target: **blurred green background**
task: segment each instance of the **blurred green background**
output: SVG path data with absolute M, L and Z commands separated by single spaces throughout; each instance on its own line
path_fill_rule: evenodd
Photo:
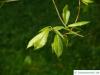
M 46 26 L 51 25 L 53 25 L 52 26 L 56 24 L 60 25 L 62 23 L 60 23 L 57 15 L 51 0 L 20 0 L 16 2 L 7 3 L 1 8 L 0 9 L 0 75 L 72 75 L 74 69 L 100 69 L 100 1 L 98 0 L 97 1 L 95 0 L 93 4 L 91 4 L 88 6 L 82 5 L 81 10 L 81 15 L 80 20 L 88 20 L 92 22 L 88 25 L 81 27 L 81 35 L 82 33 L 85 37 L 84 38 L 76 37 L 71 38 L 70 45 L 69 47 L 65 48 L 62 56 L 58 59 L 55 54 L 52 54 L 50 45 L 48 44 L 44 47 L 41 49 L 37 51 L 33 51 L 33 49 L 26 49 L 27 44 L 30 39 L 37 34 L 38 30 Z M 63 8 L 65 4 L 68 4 L 71 11 L 71 14 L 70 23 L 74 22 L 76 16 L 78 3 L 78 0 L 56 0 L 57 5 L 61 13 Z

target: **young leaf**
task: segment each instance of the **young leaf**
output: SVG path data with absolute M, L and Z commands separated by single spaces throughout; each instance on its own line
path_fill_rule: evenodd
M 50 31 L 48 27 L 47 29 L 46 29 L 37 35 L 31 40 L 29 42 L 27 48 L 34 46 L 35 49 L 38 49 L 42 47 L 46 44 L 49 32 Z
M 62 40 L 60 36 L 56 34 L 54 38 L 54 40 L 52 44 L 52 51 L 58 56 L 56 57 L 60 57 L 62 55 L 63 49 L 63 45 Z
M 59 30 L 64 29 L 64 27 L 62 26 L 55 26 L 57 27 L 53 27 L 55 33 L 59 35 L 62 39 L 64 38 L 62 34 L 61 34 Z
M 71 31 L 67 34 L 71 34 L 76 35 L 81 37 L 85 37 L 84 36 L 77 33 L 78 32 Z
M 63 9 L 62 17 L 65 24 L 67 24 L 70 16 L 70 11 L 68 9 L 68 5 L 66 5 Z
M 45 31 L 47 29 L 51 30 L 52 27 L 51 26 L 47 26 L 47 27 L 42 28 L 39 32 Z
M 82 2 L 86 5 L 90 4 L 88 3 L 93 3 L 93 0 L 82 0 Z
M 25 61 L 24 59 L 24 63 L 29 65 L 32 64 L 32 60 L 30 56 L 26 56 Z
M 56 26 L 52 28 L 55 30 L 60 30 L 65 28 L 62 26 Z
M 68 25 L 68 27 L 73 27 L 85 25 L 89 23 L 88 21 L 81 21 L 83 22 L 79 22 Z
M 61 31 L 55 30 L 54 30 L 57 35 L 58 35 L 63 39 L 64 39 L 63 35 L 59 32 Z
M 10 2 L 17 1 L 19 0 L 2 0 L 5 2 Z

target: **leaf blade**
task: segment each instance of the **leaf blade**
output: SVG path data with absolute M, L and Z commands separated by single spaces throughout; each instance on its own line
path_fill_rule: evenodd
M 71 31 L 67 34 L 71 34 L 76 35 L 81 37 L 85 37 L 84 36 L 76 32 L 72 31 Z
M 19 0 L 6 0 L 3 2 L 12 2 L 17 1 Z
M 62 26 L 56 26 L 52 28 L 55 30 L 61 30 L 65 28 Z
M 70 11 L 68 9 L 68 5 L 65 5 L 65 7 L 63 9 L 62 17 L 65 24 L 67 24 L 69 20 L 70 15 Z
M 93 0 L 81 0 L 83 4 L 84 3 L 86 5 L 91 4 L 89 3 L 93 3 Z
M 49 28 L 46 29 L 37 35 L 29 41 L 27 48 L 29 48 L 33 46 L 34 46 L 34 49 L 38 49 L 42 47 L 46 44 L 49 32 Z
M 68 27 L 75 27 L 85 25 L 89 23 L 89 21 L 81 21 L 83 22 L 79 22 L 68 25 Z
M 63 49 L 63 44 L 61 39 L 59 35 L 56 34 L 54 38 L 54 40 L 52 44 L 52 48 L 53 52 L 58 56 L 56 57 L 60 57 L 62 55 Z

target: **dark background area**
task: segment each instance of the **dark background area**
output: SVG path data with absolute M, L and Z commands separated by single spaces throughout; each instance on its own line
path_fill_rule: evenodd
M 61 57 L 59 58 L 57 58 L 55 54 L 52 54 L 50 45 L 47 44 L 46 46 L 37 51 L 35 51 L 32 49 L 26 49 L 28 42 L 31 38 L 37 34 L 38 30 L 46 26 L 52 25 L 60 25 L 61 23 L 59 20 L 51 0 L 20 0 L 16 2 L 7 3 L 1 8 L 0 9 L 0 75 L 72 75 L 74 69 L 100 69 L 100 4 L 99 0 L 95 0 L 93 4 L 91 4 L 88 6 L 82 5 L 81 10 L 80 21 L 86 20 L 91 21 L 91 23 L 85 26 L 81 27 L 81 34 L 82 34 L 86 37 L 80 38 L 82 37 L 74 37 L 72 38 L 70 43 L 70 47 L 65 48 Z M 65 4 L 68 4 L 71 12 L 70 22 L 68 23 L 73 23 L 75 19 L 77 12 L 78 1 L 72 0 L 57 0 L 56 3 L 61 13 L 63 8 Z M 31 63 L 29 64 L 25 63 L 25 59 L 28 57 L 26 56 L 30 57 Z

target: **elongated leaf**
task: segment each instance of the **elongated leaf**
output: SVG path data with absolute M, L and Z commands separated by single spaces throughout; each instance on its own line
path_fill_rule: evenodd
M 68 25 L 68 27 L 73 27 L 85 25 L 89 23 L 88 21 L 81 21 L 83 22 L 79 22 Z
M 70 11 L 68 9 L 68 5 L 66 5 L 63 10 L 62 16 L 63 18 L 64 23 L 67 24 L 69 20 L 70 15 Z
M 60 57 L 62 55 L 63 49 L 63 45 L 62 40 L 59 35 L 55 35 L 54 40 L 52 44 L 52 48 L 53 52 L 58 56 L 56 57 Z
M 19 0 L 1 0 L 0 2 L 10 2 L 17 1 Z
M 81 37 L 85 37 L 83 35 L 76 33 L 78 32 L 71 31 L 67 34 L 71 34 L 76 35 Z
M 48 29 L 51 30 L 52 27 L 50 26 L 48 26 L 43 28 L 38 32 L 40 32 L 44 31 Z
M 49 32 L 49 28 L 46 29 L 37 35 L 31 40 L 29 42 L 27 48 L 34 46 L 35 49 L 38 49 L 42 47 L 46 44 Z
M 90 4 L 88 3 L 93 3 L 93 0 L 80 0 L 86 5 Z
M 55 26 L 57 27 L 53 27 L 55 33 L 58 35 L 63 39 L 64 39 L 63 35 L 61 34 L 59 30 L 64 29 L 64 27 L 62 26 Z
M 58 35 L 63 39 L 64 39 L 63 35 L 59 32 L 61 31 L 55 30 L 54 30 L 57 35 Z
M 60 30 L 65 28 L 62 26 L 56 26 L 52 28 L 55 30 Z

